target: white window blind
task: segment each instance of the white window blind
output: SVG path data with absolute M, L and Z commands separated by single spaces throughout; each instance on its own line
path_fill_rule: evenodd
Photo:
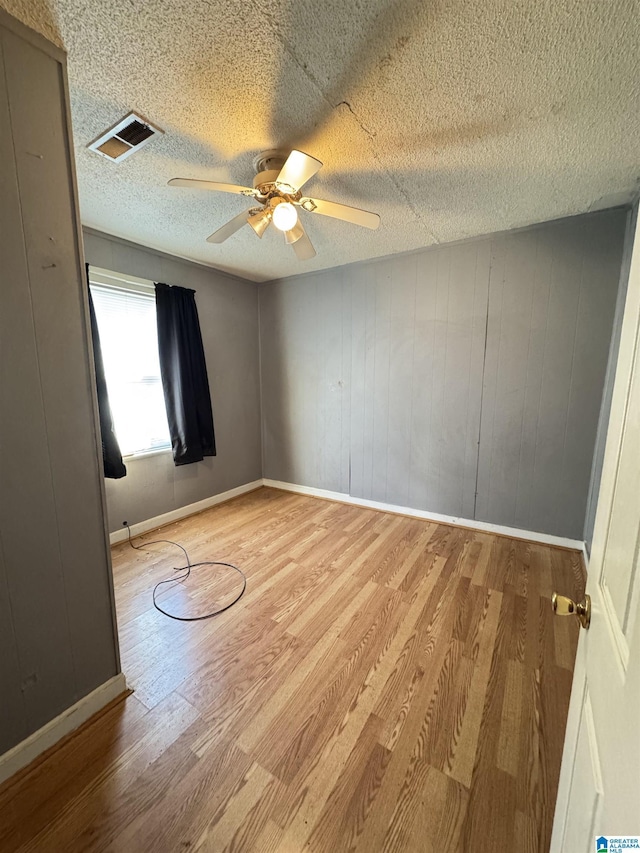
M 157 334 L 155 297 L 152 291 L 146 292 L 139 288 L 128 290 L 124 287 L 108 286 L 91 282 L 91 289 L 99 332 L 107 385 L 116 434 L 123 456 L 171 446 L 160 374 Z

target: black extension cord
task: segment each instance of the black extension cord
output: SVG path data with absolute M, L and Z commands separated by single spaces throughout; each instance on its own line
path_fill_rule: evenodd
M 173 568 L 175 572 L 185 572 L 182 576 L 169 578 L 159 582 L 154 586 L 152 595 L 154 607 L 163 614 L 175 620 L 189 622 L 205 620 L 220 614 L 232 607 L 242 596 L 246 590 L 247 579 L 241 569 L 230 563 L 219 561 L 204 561 L 192 564 L 187 551 L 181 544 L 168 540 L 156 540 L 144 543 L 144 546 L 135 546 L 132 541 L 130 526 L 125 522 L 128 533 L 128 542 L 132 549 L 143 550 L 145 546 L 157 544 L 169 544 L 179 548 L 183 551 L 186 559 L 186 566 Z M 156 597 L 158 588 L 165 584 L 172 583 L 182 583 L 188 579 L 193 568 L 207 565 L 217 565 L 229 567 L 239 573 L 243 580 L 242 588 L 239 594 L 228 604 L 212 612 L 200 616 L 186 617 L 173 614 L 162 608 L 157 602 Z

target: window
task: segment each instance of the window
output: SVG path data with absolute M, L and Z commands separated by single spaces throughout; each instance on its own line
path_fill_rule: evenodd
M 171 447 L 160 374 L 156 320 L 155 295 L 152 283 L 90 268 L 90 283 L 100 338 L 107 384 L 115 431 L 123 456 Z

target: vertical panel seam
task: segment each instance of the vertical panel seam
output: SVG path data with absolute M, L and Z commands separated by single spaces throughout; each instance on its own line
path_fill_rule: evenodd
M 576 309 L 576 318 L 574 328 L 571 361 L 571 367 L 569 387 L 565 412 L 565 421 L 562 450 L 562 459 L 561 482 L 564 482 L 564 477 L 566 466 L 566 449 L 569 418 L 574 381 L 575 359 L 579 324 L 580 320 L 580 308 L 583 292 L 584 269 L 586 258 L 586 252 L 583 251 L 582 261 L 581 261 L 579 282 L 578 303 Z M 586 229 L 583 228 L 583 234 Z M 584 517 L 583 519 L 583 528 L 584 526 Z
M 391 373 L 391 356 L 393 345 L 393 317 L 394 293 L 397 298 L 397 292 L 394 286 L 394 281 L 395 275 L 390 271 L 396 269 L 395 264 L 392 268 L 390 265 L 389 296 L 388 323 L 387 339 L 388 345 L 387 370 L 386 393 L 386 430 L 385 453 L 386 457 L 385 464 L 385 483 L 384 490 L 385 500 L 389 499 L 388 492 L 389 446 L 390 395 Z
M 529 333 L 525 379 L 525 385 L 522 406 L 522 411 L 520 435 L 520 444 L 518 468 L 516 482 L 515 504 L 514 507 L 514 520 L 517 524 L 518 518 L 518 511 L 519 491 L 522 466 L 522 462 L 524 443 L 523 439 L 525 422 L 528 383 L 531 364 L 530 366 L 531 343 L 533 335 L 533 319 L 535 304 L 536 284 L 538 269 L 538 258 L 540 242 L 537 238 L 534 265 L 534 276 L 531 297 L 531 308 L 529 320 Z
M 352 374 L 353 360 L 353 346 L 352 291 L 350 282 L 349 287 L 350 306 L 349 319 L 349 328 L 350 332 L 349 339 L 349 357 L 350 367 L 349 374 L 348 417 L 345 418 L 345 405 L 347 401 L 347 397 L 344 387 L 344 379 L 346 363 L 344 341 L 344 318 L 343 316 L 342 339 L 342 377 L 343 381 L 342 392 L 341 419 L 341 430 L 342 434 L 341 443 L 345 440 L 344 432 L 348 423 L 347 452 L 347 493 L 351 496 L 352 486 L 352 475 L 351 471 L 352 463 L 352 440 L 351 436 L 352 418 L 352 394 L 353 378 Z M 344 274 L 341 275 L 343 304 L 344 304 L 345 290 L 345 281 Z M 341 457 L 344 458 L 344 448 L 341 447 Z
M 389 448 L 389 430 L 390 408 L 390 371 L 391 361 L 393 318 L 394 292 L 394 276 L 390 271 L 388 287 L 389 291 L 388 315 L 387 334 L 387 365 L 386 398 L 385 402 L 386 412 L 386 422 L 385 433 L 386 439 L 384 444 L 385 450 L 385 467 L 384 500 L 388 501 L 388 478 Z
M 467 379 L 467 396 L 465 414 L 465 433 L 464 468 L 461 479 L 461 496 L 460 501 L 461 513 L 464 517 L 465 511 L 465 498 L 467 482 L 466 473 L 467 464 L 470 421 L 469 412 L 471 403 L 472 391 L 472 380 L 471 376 L 473 367 L 475 324 L 478 288 L 478 275 L 479 253 L 478 248 L 476 245 L 474 269 L 474 290 L 472 311 L 470 332 L 469 361 Z M 474 513 L 476 497 L 474 488 Z M 476 463 L 476 481 L 478 466 Z M 482 385 L 480 389 L 482 397 Z
M 445 328 L 445 344 L 444 361 L 442 375 L 442 400 L 440 424 L 441 431 L 440 436 L 438 460 L 438 481 L 437 492 L 440 497 L 442 494 L 442 489 L 441 485 L 442 481 L 443 457 L 443 438 L 442 433 L 443 421 L 442 414 L 445 409 L 445 405 L 447 390 L 447 363 L 449 348 L 449 334 L 450 328 L 449 315 L 451 300 L 451 251 L 447 251 L 447 258 L 448 263 L 446 292 L 447 296 Z
M 303 471 L 309 467 L 309 482 L 320 483 L 323 469 L 324 469 L 324 449 L 320 445 L 320 388 L 324 381 L 326 364 L 318 365 L 319 342 L 322 332 L 322 325 L 325 318 L 319 313 L 318 296 L 318 276 L 312 281 L 311 296 L 311 305 L 315 320 L 313 327 L 313 332 L 306 341 L 310 346 L 311 373 L 312 383 L 312 397 L 314 409 L 312 422 L 314 431 L 312 443 L 316 450 L 311 461 L 304 453 Z M 300 308 L 300 317 L 306 321 L 307 302 Z
M 497 340 L 498 344 L 495 356 L 495 364 L 492 409 L 487 474 L 487 504 L 488 518 L 492 515 L 490 507 L 493 481 L 493 465 L 495 442 L 496 403 L 498 395 L 500 376 L 500 357 L 502 346 L 502 330 L 504 295 L 509 247 L 509 239 L 502 239 L 502 255 L 500 256 L 501 272 L 500 309 L 498 316 L 499 320 Z M 496 244 L 492 242 L 487 301 L 487 313 L 485 343 L 485 362 L 488 345 L 488 329 L 490 302 L 492 290 L 492 280 L 494 249 Z M 480 453 L 480 436 L 479 434 L 478 450 L 477 483 L 479 483 Z M 484 398 L 485 389 L 484 383 L 486 368 L 486 363 L 483 367 L 483 384 L 482 397 Z M 482 399 L 482 407 L 484 410 L 484 399 Z M 474 505 L 474 514 L 478 508 Z
M 340 384 L 338 384 L 339 404 L 340 434 L 340 440 L 338 466 L 338 476 L 339 490 L 342 491 L 344 473 L 342 466 L 344 455 L 344 424 L 345 420 L 344 415 L 344 376 L 345 372 L 344 367 L 345 363 L 344 354 L 344 332 L 345 326 L 344 303 L 344 285 L 343 274 L 341 271 L 339 275 L 340 285 L 340 338 Z
M 374 471 L 375 457 L 376 421 L 376 414 L 375 405 L 377 381 L 379 351 L 378 340 L 378 279 L 376 270 L 373 308 L 374 306 L 373 339 L 373 375 L 372 390 L 371 413 L 371 427 L 370 460 L 369 473 L 370 471 L 368 497 L 373 498 Z
M 265 478 L 264 427 L 263 394 L 262 340 L 262 295 L 261 297 L 262 289 L 259 283 L 257 286 L 257 309 L 258 331 L 258 371 L 259 393 L 258 397 L 259 411 L 260 437 L 260 459 L 261 477 Z
M 491 277 L 493 262 L 493 242 L 492 240 L 490 251 L 487 290 L 485 321 L 484 347 L 481 377 L 480 392 L 480 404 L 476 460 L 476 470 L 474 500 L 473 514 L 472 518 L 477 519 L 477 506 L 479 475 L 481 439 L 482 431 L 482 418 L 485 388 L 484 388 L 486 365 L 488 334 L 489 308 L 491 284 Z
M 538 454 L 538 442 L 541 413 L 541 404 L 543 395 L 545 379 L 545 364 L 547 360 L 547 345 L 548 339 L 549 317 L 554 278 L 554 269 L 556 262 L 556 258 L 555 251 L 552 251 L 551 260 L 548 277 L 549 283 L 546 308 L 545 313 L 545 327 L 543 345 L 541 370 L 540 387 L 538 398 L 538 404 L 536 408 L 536 423 L 533 458 L 533 463 L 531 477 L 531 490 L 533 496 L 536 480 L 536 462 Z
M 413 418 L 414 387 L 415 371 L 416 328 L 417 288 L 417 257 L 415 258 L 413 281 L 414 288 L 413 319 L 412 352 L 409 412 L 409 442 L 408 461 L 409 465 L 407 489 L 407 500 L 409 506 L 411 501 L 412 476 L 413 468 L 412 461 Z
M 354 376 L 354 352 L 355 344 L 354 340 L 353 299 L 353 281 L 349 279 L 349 289 L 350 309 L 349 322 L 350 336 L 349 340 L 350 344 L 349 351 L 350 366 L 349 375 L 349 409 L 348 407 L 349 419 L 348 454 L 348 494 L 352 496 L 352 475 L 353 453 L 353 418 L 354 414 L 353 398 Z M 344 274 L 343 276 L 343 287 L 345 282 Z

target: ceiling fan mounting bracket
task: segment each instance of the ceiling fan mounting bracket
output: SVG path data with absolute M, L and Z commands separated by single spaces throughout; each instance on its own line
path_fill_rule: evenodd
M 254 159 L 253 163 L 256 173 L 267 171 L 274 171 L 278 174 L 288 157 L 290 152 L 282 149 L 269 149 L 257 155 Z

